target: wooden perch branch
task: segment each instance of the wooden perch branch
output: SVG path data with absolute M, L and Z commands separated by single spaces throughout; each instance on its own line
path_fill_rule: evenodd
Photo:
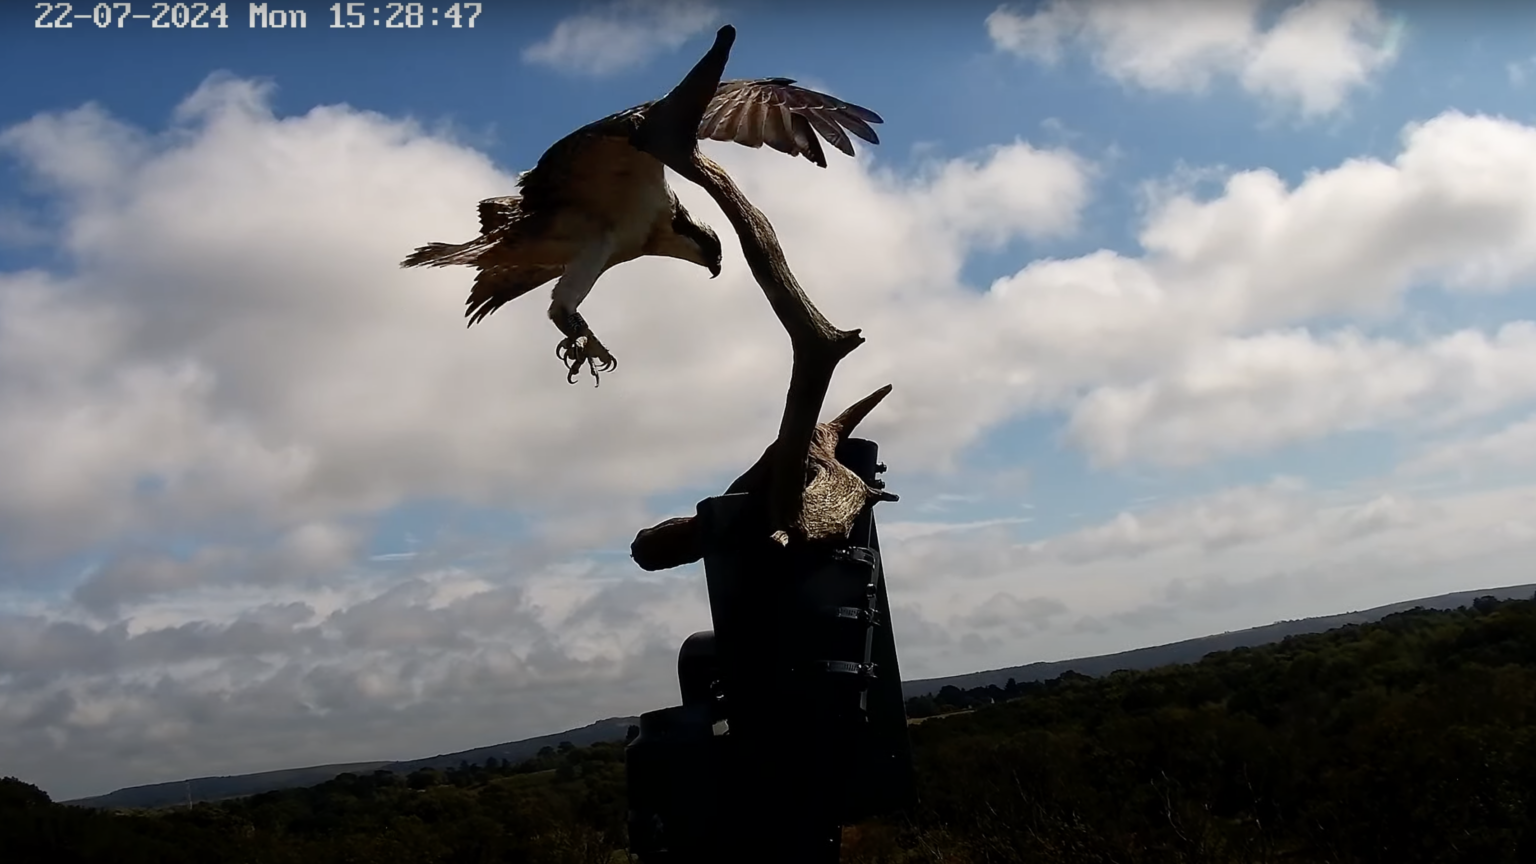
M 890 391 L 888 386 L 858 402 L 829 424 L 817 423 L 837 363 L 864 341 L 858 330 L 838 330 L 816 308 L 790 271 L 772 226 L 721 167 L 698 151 L 697 133 L 704 110 L 717 89 L 736 34 L 728 24 L 718 31 L 715 43 L 685 78 L 653 108 L 633 138 L 635 145 L 708 192 L 729 219 L 740 240 L 746 262 L 791 341 L 793 364 L 778 436 L 755 465 L 733 483 L 730 491 L 767 493 L 768 532 L 781 546 L 794 538 L 812 540 L 847 534 L 853 519 L 869 500 L 885 496 L 867 485 L 833 457 L 837 443 Z M 660 569 L 700 559 L 690 519 L 674 519 L 640 532 L 631 549 L 645 569 Z

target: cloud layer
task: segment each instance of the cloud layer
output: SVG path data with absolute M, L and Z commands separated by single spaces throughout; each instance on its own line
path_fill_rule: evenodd
M 704 0 L 614 0 L 606 4 L 561 20 L 544 40 L 528 46 L 523 53 L 523 60 L 573 74 L 597 77 L 606 76 L 643 65 L 655 56 L 679 48 L 684 42 L 715 24 L 719 17 L 718 9 Z
M 1310 117 L 1332 113 L 1343 107 L 1350 93 L 1366 85 L 1395 59 L 1395 30 L 1372 0 L 1310 0 L 1285 4 L 1267 25 L 1265 16 L 1279 4 L 1253 0 L 1051 0 L 1030 13 L 1005 4 L 986 18 L 987 32 L 997 48 L 1048 65 L 1059 63 L 1067 45 L 1081 46 L 1101 72 L 1124 84 L 1162 92 L 1203 92 L 1218 78 L 1234 79 L 1245 91 Z

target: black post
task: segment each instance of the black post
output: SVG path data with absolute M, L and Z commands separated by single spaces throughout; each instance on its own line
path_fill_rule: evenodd
M 865 508 L 845 543 L 780 547 L 763 535 L 763 500 L 740 493 L 706 499 L 697 506 L 714 629 L 689 637 L 678 657 L 684 706 L 643 714 L 639 733 L 627 752 L 631 816 L 631 847 L 647 864 L 666 861 L 837 862 L 841 826 L 911 805 L 915 792 L 894 638 L 888 619 L 889 605 L 872 508 Z M 875 443 L 851 438 L 839 450 L 838 459 L 873 485 L 878 482 Z

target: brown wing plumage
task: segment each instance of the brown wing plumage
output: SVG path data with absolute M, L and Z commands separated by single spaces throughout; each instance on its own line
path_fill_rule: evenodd
M 518 183 L 523 211 L 528 214 L 551 213 L 570 203 L 575 179 L 592 175 L 606 168 L 614 153 L 612 145 L 621 142 L 627 144 L 629 137 L 644 118 L 644 112 L 652 103 L 646 103 L 583 126 L 554 143 L 542 154 L 534 167 L 520 176 Z
M 465 312 L 469 325 L 475 324 L 506 303 L 535 289 L 560 276 L 564 268 L 556 267 L 504 263 L 506 244 L 516 245 L 527 224 L 527 214 L 519 196 L 505 196 L 482 200 L 478 206 L 481 236 L 469 242 L 460 244 L 432 243 L 418 248 L 402 262 L 402 267 L 468 265 L 480 268 L 466 303 Z
M 734 142 L 754 148 L 765 145 L 791 156 L 802 155 L 821 168 L 826 166 L 825 156 L 816 133 L 846 155 L 854 156 L 853 144 L 844 129 L 872 145 L 880 142 L 870 125 L 884 122 L 880 116 L 864 108 L 815 91 L 795 86 L 793 80 L 784 77 L 721 82 L 700 123 L 699 138 Z
M 518 196 L 505 196 L 482 200 L 478 205 L 479 221 L 482 235 L 487 235 L 507 227 L 521 215 L 520 200 Z
M 472 326 L 505 304 L 545 284 L 561 275 L 563 268 L 555 267 L 492 267 L 483 269 L 478 273 L 466 303 L 465 314 L 469 320 L 467 326 Z
M 417 248 L 400 263 L 402 267 L 466 265 L 479 265 L 486 254 L 494 250 L 498 244 L 506 239 L 524 218 L 520 200 L 516 195 L 483 200 L 479 204 L 480 237 L 465 243 L 455 244 L 435 242 Z

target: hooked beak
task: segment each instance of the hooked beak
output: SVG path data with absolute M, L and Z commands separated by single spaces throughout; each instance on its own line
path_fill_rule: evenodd
M 721 266 L 718 264 L 709 265 L 709 271 L 711 274 L 711 280 L 719 276 L 721 271 Z

